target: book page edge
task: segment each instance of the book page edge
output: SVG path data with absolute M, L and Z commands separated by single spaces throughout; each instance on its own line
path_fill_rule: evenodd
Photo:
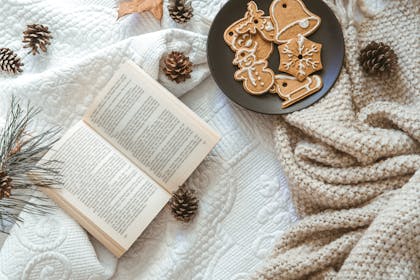
M 58 194 L 57 190 L 43 188 L 42 191 L 47 195 L 59 206 L 69 215 L 76 221 L 87 231 L 103 245 L 113 254 L 119 259 L 128 249 L 123 247 L 117 242 L 113 239 L 97 226 L 95 225 L 96 224 L 66 201 L 67 200 Z

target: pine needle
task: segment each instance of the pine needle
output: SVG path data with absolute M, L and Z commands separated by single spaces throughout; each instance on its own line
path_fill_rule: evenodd
M 6 121 L 0 135 L 0 181 L 1 185 L 0 190 L 2 194 L 0 201 L 0 232 L 8 233 L 12 225 L 23 221 L 19 215 L 22 211 L 33 214 L 40 215 L 44 215 L 50 212 L 53 207 L 51 203 L 40 191 L 43 188 L 56 188 L 61 186 L 60 162 L 49 160 L 42 160 L 42 158 L 49 149 L 58 141 L 60 130 L 56 128 L 45 131 L 38 134 L 29 130 L 34 117 L 40 112 L 28 104 L 24 110 L 16 98 L 12 97 L 9 111 L 6 117 Z M 10 189 L 10 196 L 4 196 L 3 189 L 7 185 Z

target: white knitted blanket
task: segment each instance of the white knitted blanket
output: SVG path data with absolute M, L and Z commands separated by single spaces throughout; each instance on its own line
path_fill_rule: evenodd
M 150 15 L 130 15 L 116 23 L 117 0 L 0 0 L 0 46 L 17 50 L 21 56 L 21 36 L 26 24 L 38 23 L 48 25 L 54 37 L 46 55 L 24 57 L 25 73 L 15 76 L 1 74 L 0 79 L 1 98 L 0 115 L 3 119 L 7 110 L 8 98 L 13 94 L 43 109 L 36 127 L 58 125 L 67 128 L 77 121 L 122 60 L 128 56 L 188 105 L 223 136 L 222 141 L 188 181 L 189 186 L 198 190 L 200 201 L 199 215 L 191 225 L 184 225 L 175 221 L 165 208 L 124 257 L 119 262 L 92 239 L 71 219 L 59 210 L 52 216 L 40 217 L 25 216 L 25 224 L 15 228 L 4 244 L 0 253 L 0 279 L 106 279 L 115 274 L 114 279 L 243 279 L 257 267 L 270 252 L 276 239 L 296 218 L 289 195 L 286 182 L 275 156 L 271 135 L 273 118 L 249 112 L 231 103 L 217 87 L 209 75 L 206 59 L 206 34 L 212 19 L 225 1 L 193 0 L 194 20 L 184 27 L 188 32 L 163 28 L 178 27 L 168 17 L 166 9 L 161 27 Z M 188 54 L 195 65 L 192 77 L 187 83 L 178 85 L 168 81 L 158 68 L 161 57 L 171 50 L 179 50 Z

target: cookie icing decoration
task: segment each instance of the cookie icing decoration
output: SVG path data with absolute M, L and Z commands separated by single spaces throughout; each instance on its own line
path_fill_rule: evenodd
M 258 46 L 253 47 L 255 48 L 250 49 L 244 48 L 237 51 L 233 64 L 238 65 L 239 69 L 235 72 L 234 76 L 235 80 L 243 81 L 243 86 L 245 90 L 249 93 L 253 95 L 259 95 L 267 92 L 273 86 L 274 82 L 274 73 L 268 66 L 268 61 L 259 59 L 256 54 L 256 50 Z
M 280 56 L 280 63 L 279 70 L 286 73 L 290 74 L 297 78 L 299 81 L 303 81 L 307 76 L 313 73 L 322 69 L 321 52 L 322 44 L 316 43 L 306 39 L 303 35 L 299 34 L 296 38 L 290 40 L 286 43 L 278 47 L 279 52 Z
M 272 43 L 267 41 L 258 33 L 253 35 L 249 33 L 239 34 L 237 32 L 233 31 L 234 27 L 230 27 L 225 31 L 224 38 L 225 42 L 228 44 L 232 51 L 236 52 L 238 50 L 242 48 L 252 48 L 256 45 L 258 45 L 257 56 L 262 59 L 267 59 L 271 54 L 274 48 Z
M 274 0 L 270 7 L 270 15 L 275 29 L 274 42 L 282 44 L 295 37 L 300 33 L 304 36 L 308 36 L 317 30 L 321 22 L 321 18 L 308 10 L 305 5 L 301 0 Z
M 274 0 L 270 7 L 270 16 L 265 16 L 264 11 L 258 9 L 257 4 L 253 1 L 248 2 L 244 17 L 231 24 L 224 32 L 224 40 L 234 53 L 236 54 L 232 63 L 238 67 L 234 74 L 234 79 L 241 82 L 245 91 L 252 95 L 261 95 L 268 92 L 275 93 L 283 100 L 282 108 L 286 108 L 322 89 L 323 84 L 320 76 L 311 74 L 322 69 L 321 56 L 322 45 L 309 40 L 304 37 L 311 34 L 317 29 L 321 22 L 319 17 L 310 12 L 300 0 Z M 277 47 L 280 55 L 279 71 L 286 73 L 276 75 L 268 66 L 268 59 L 273 50 L 273 43 L 281 44 Z
M 238 33 L 245 33 L 249 32 L 254 35 L 257 31 L 257 29 L 262 28 L 261 25 L 262 23 L 260 19 L 264 16 L 264 12 L 262 10 L 258 10 L 256 3 L 252 1 L 248 3 L 247 8 L 247 12 L 245 13 L 244 20 L 241 24 L 238 25 L 237 30 Z
M 285 100 L 282 104 L 281 108 L 286 108 L 303 99 L 317 92 L 321 89 L 323 85 L 321 77 L 317 75 L 313 75 L 308 77 L 302 81 L 298 81 L 295 77 L 287 75 L 279 74 L 275 76 L 275 81 L 273 85 L 270 90 L 271 93 L 278 93 L 279 97 Z
M 262 59 L 267 59 L 271 54 L 273 50 L 273 44 L 265 39 L 263 37 L 261 32 L 255 32 L 255 34 L 248 32 L 242 33 L 238 32 L 239 27 L 244 25 L 249 18 L 243 18 L 231 24 L 225 31 L 224 34 L 224 40 L 231 49 L 231 50 L 235 52 L 242 48 L 252 48 L 256 45 L 258 45 L 257 56 Z
M 263 38 L 269 41 L 273 41 L 275 33 L 275 29 L 270 16 L 264 16 L 264 11 L 258 9 L 257 5 L 254 1 L 250 1 L 247 6 L 247 12 L 246 12 L 242 22 L 238 25 L 236 30 L 239 34 L 244 33 L 250 32 L 248 33 L 254 34 L 258 31 L 263 37 Z

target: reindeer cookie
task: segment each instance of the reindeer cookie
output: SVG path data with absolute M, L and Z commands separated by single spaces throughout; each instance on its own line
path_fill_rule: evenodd
M 239 34 L 233 30 L 237 28 L 230 26 L 225 32 L 224 39 L 225 37 L 225 42 L 229 45 L 231 49 L 235 52 L 242 48 L 253 48 L 258 45 L 258 49 L 256 51 L 256 55 L 261 59 L 267 59 L 271 54 L 273 50 L 273 43 L 266 41 L 259 33 L 253 34 L 247 33 Z
M 299 34 L 304 36 L 308 36 L 316 31 L 321 23 L 321 18 L 309 11 L 301 0 L 274 0 L 270 7 L 270 14 L 273 24 L 275 30 L 274 41 L 279 44 L 282 44 L 295 37 Z
M 258 9 L 256 3 L 252 1 L 248 3 L 247 13 L 246 11 L 244 18 L 243 18 L 235 22 L 226 29 L 224 33 L 224 39 L 231 49 L 235 52 L 242 48 L 253 48 L 256 43 L 258 45 L 257 54 L 258 58 L 263 59 L 267 59 L 271 54 L 273 50 L 273 44 L 269 41 L 272 41 L 274 36 L 274 28 L 271 21 L 271 17 L 267 16 L 263 16 L 264 12 Z
M 274 82 L 274 73 L 268 66 L 268 61 L 259 59 L 256 54 L 256 49 L 259 47 L 256 45 L 255 47 L 250 49 L 246 48 L 239 49 L 236 53 L 233 63 L 240 68 L 235 72 L 234 76 L 235 80 L 243 81 L 243 86 L 245 90 L 249 93 L 253 95 L 260 95 L 266 92 L 273 86 Z
M 247 11 L 244 17 L 241 21 L 237 29 L 238 33 L 245 33 L 250 32 L 248 33 L 254 34 L 258 32 L 263 36 L 263 38 L 270 42 L 274 40 L 275 30 L 270 16 L 264 16 L 264 11 L 258 9 L 257 5 L 254 1 L 250 1 L 247 6 Z
M 278 93 L 279 97 L 285 100 L 282 104 L 282 108 L 286 108 L 295 103 L 317 92 L 321 89 L 323 85 L 321 77 L 317 75 L 306 77 L 304 81 L 298 81 L 295 77 L 287 75 L 279 74 L 275 75 L 275 79 L 274 84 L 270 90 L 271 93 Z

